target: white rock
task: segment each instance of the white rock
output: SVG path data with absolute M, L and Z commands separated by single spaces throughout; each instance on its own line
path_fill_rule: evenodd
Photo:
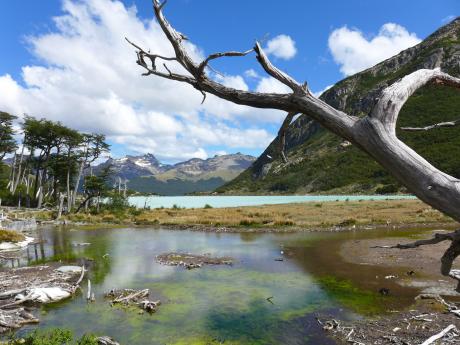
M 34 238 L 26 236 L 24 241 L 16 242 L 17 243 L 9 242 L 1 242 L 0 245 L 0 251 L 12 251 L 21 249 L 28 246 L 28 245 L 34 241 Z
M 68 265 L 70 266 L 61 266 L 55 270 L 63 273 L 80 273 L 82 269 L 82 267 L 78 266 L 72 266 Z
M 59 287 L 46 287 L 44 288 L 33 288 L 28 291 L 27 296 L 31 301 L 43 303 L 50 303 L 59 301 L 70 297 L 71 293 Z

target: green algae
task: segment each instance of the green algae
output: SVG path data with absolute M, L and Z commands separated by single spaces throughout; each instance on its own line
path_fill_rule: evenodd
M 384 296 L 377 292 L 361 289 L 357 287 L 349 280 L 342 279 L 332 276 L 323 276 L 316 279 L 330 297 L 344 306 L 351 309 L 360 314 L 369 315 L 374 315 L 388 311 L 388 306 L 395 303 L 393 296 Z

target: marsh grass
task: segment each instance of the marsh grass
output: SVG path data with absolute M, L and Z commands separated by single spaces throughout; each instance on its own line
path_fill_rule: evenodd
M 377 225 L 387 225 L 453 222 L 450 218 L 435 210 L 418 200 L 384 200 L 382 201 L 355 201 L 323 202 L 320 207 L 314 203 L 305 203 L 227 208 L 207 208 L 187 209 L 178 207 L 167 209 L 138 210 L 133 213 L 129 207 L 127 210 L 114 213 L 106 209 L 99 214 L 71 214 L 66 217 L 70 220 L 95 224 L 99 223 L 122 224 L 184 226 L 226 227 L 235 228 L 320 228 L 360 226 L 372 224 Z
M 15 243 L 18 242 L 23 241 L 25 240 L 25 236 L 22 234 L 15 231 L 7 230 L 0 229 L 0 242 L 11 242 Z

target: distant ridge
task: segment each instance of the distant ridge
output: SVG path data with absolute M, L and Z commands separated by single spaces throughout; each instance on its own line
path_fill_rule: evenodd
M 163 164 L 152 154 L 148 154 L 137 156 L 128 155 L 122 158 L 115 159 L 111 158 L 95 167 L 94 170 L 96 172 L 109 165 L 112 165 L 114 184 L 120 179 L 124 182 L 126 179 L 128 188 L 139 192 L 148 193 L 155 193 L 163 195 L 181 195 L 196 192 L 210 192 L 239 175 L 243 171 L 249 167 L 255 160 L 255 157 L 241 153 L 222 155 L 217 155 L 211 158 L 205 159 L 194 158 L 186 161 L 177 163 L 173 165 L 167 164 Z

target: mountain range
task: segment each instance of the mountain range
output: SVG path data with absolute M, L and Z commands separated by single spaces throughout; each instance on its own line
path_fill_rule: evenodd
M 274 140 L 251 167 L 227 184 L 216 190 L 221 193 L 235 194 L 298 193 L 386 193 L 405 192 L 404 188 L 379 165 L 356 147 L 324 129 L 316 122 L 305 115 L 300 115 L 290 126 L 286 135 L 286 152 L 289 160 L 285 164 L 279 154 L 279 137 Z M 430 69 L 437 68 L 454 76 L 460 76 L 460 17 L 438 30 L 416 46 L 409 48 L 371 68 L 342 80 L 321 95 L 320 99 L 334 107 L 355 116 L 365 116 L 371 111 L 376 99 L 383 89 L 408 74 L 418 69 L 426 68 Z M 400 127 L 421 127 L 458 118 L 460 109 L 460 90 L 452 88 L 430 84 L 417 91 L 408 101 L 403 108 L 398 119 L 398 137 L 437 167 L 456 177 L 460 177 L 460 126 L 449 128 L 441 128 L 427 132 L 401 132 Z
M 217 155 L 211 158 L 205 159 L 194 158 L 186 161 L 173 164 L 163 164 L 151 153 L 140 156 L 134 156 L 128 155 L 122 158 L 115 159 L 111 158 L 104 162 L 94 167 L 93 171 L 96 173 L 106 166 L 110 165 L 112 169 L 113 182 L 116 183 L 121 179 L 122 183 L 127 180 L 127 187 L 132 190 L 145 193 L 154 193 L 162 195 L 181 195 L 196 192 L 210 192 L 236 177 L 245 170 L 255 161 L 255 157 L 240 153 L 224 155 Z

